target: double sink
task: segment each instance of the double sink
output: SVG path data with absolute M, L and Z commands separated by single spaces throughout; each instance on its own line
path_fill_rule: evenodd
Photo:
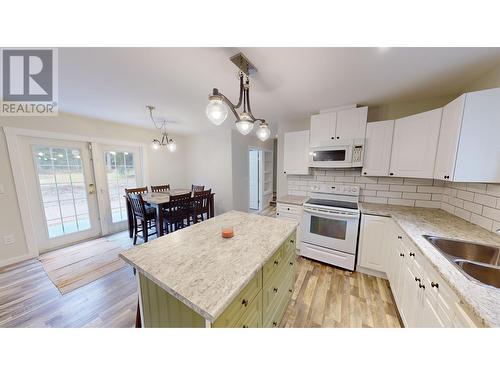
M 470 279 L 476 280 L 480 283 L 494 287 L 500 288 L 500 248 L 492 246 L 450 239 L 434 236 L 424 235 L 423 237 L 435 247 L 441 254 Z

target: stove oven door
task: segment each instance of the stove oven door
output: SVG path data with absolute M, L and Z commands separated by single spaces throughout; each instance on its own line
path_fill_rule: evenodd
M 359 214 L 347 212 L 340 212 L 321 210 L 317 210 L 304 207 L 304 209 L 301 226 L 302 232 L 302 241 L 308 243 L 339 251 L 345 252 L 351 254 L 355 254 L 356 250 L 357 237 L 359 224 Z

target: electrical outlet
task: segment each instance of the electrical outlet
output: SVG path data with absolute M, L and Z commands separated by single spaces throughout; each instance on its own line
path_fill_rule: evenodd
M 3 184 L 0 184 L 0 194 L 4 194 L 5 193 L 4 186 Z
M 15 243 L 15 239 L 14 235 L 10 234 L 12 235 L 5 235 L 4 238 L 4 243 L 5 245 L 9 245 Z

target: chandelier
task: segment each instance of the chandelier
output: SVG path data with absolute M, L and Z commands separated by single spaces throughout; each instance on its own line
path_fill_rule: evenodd
M 151 146 L 154 150 L 158 150 L 166 147 L 170 152 L 174 152 L 176 149 L 176 144 L 173 139 L 169 138 L 168 134 L 166 130 L 167 121 L 164 119 L 160 121 L 155 120 L 153 116 L 153 111 L 155 107 L 150 105 L 146 106 L 150 113 L 150 117 L 152 121 L 155 126 L 155 128 L 161 131 L 161 136 L 160 140 L 156 139 L 153 140 Z
M 267 123 L 264 119 L 255 118 L 250 107 L 249 84 L 249 74 L 257 71 L 254 65 L 241 53 L 229 58 L 240 70 L 238 75 L 240 83 L 239 99 L 237 104 L 234 104 L 215 87 L 212 93 L 209 97 L 209 103 L 206 109 L 207 116 L 212 123 L 218 126 L 224 122 L 228 114 L 228 106 L 236 118 L 235 124 L 238 130 L 241 134 L 246 135 L 252 131 L 255 123 L 259 123 L 256 133 L 256 136 L 262 141 L 266 141 L 269 137 L 271 132 Z M 238 109 L 243 106 L 242 111 L 238 113 Z

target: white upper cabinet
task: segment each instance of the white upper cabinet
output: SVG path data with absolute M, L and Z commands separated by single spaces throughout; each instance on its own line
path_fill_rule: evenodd
M 309 132 L 307 129 L 306 131 L 288 132 L 284 134 L 284 173 L 291 174 L 309 174 Z
M 365 136 L 367 113 L 367 107 L 361 107 L 359 108 L 351 108 L 335 111 L 322 113 L 311 116 L 310 131 L 310 147 L 321 147 L 342 144 L 342 140 L 363 139 Z
M 385 176 L 389 174 L 389 170 L 394 126 L 394 120 L 390 120 L 388 121 L 383 121 L 367 123 L 363 166 L 362 175 L 367 176 Z
M 442 108 L 437 109 L 402 118 L 395 121 L 393 141 L 389 175 L 393 176 L 423 178 L 433 178 L 436 153 L 441 122 Z
M 311 116 L 310 129 L 310 146 L 315 147 L 328 146 L 334 144 L 336 123 L 336 119 L 337 115 L 334 111 L 330 113 L 323 113 Z
M 433 178 L 445 180 L 453 180 L 454 171 L 459 139 L 466 94 L 465 94 L 446 105 L 443 109 L 440 132 Z
M 365 137 L 366 126 L 367 122 L 367 113 L 368 107 L 362 107 L 358 108 L 347 109 L 337 112 L 336 129 L 335 134 L 335 138 L 340 141 L 345 140 L 357 139 L 361 139 Z
M 500 88 L 464 94 L 449 105 L 446 122 L 442 122 L 445 130 L 441 132 L 434 176 L 436 178 L 461 182 L 500 183 Z

